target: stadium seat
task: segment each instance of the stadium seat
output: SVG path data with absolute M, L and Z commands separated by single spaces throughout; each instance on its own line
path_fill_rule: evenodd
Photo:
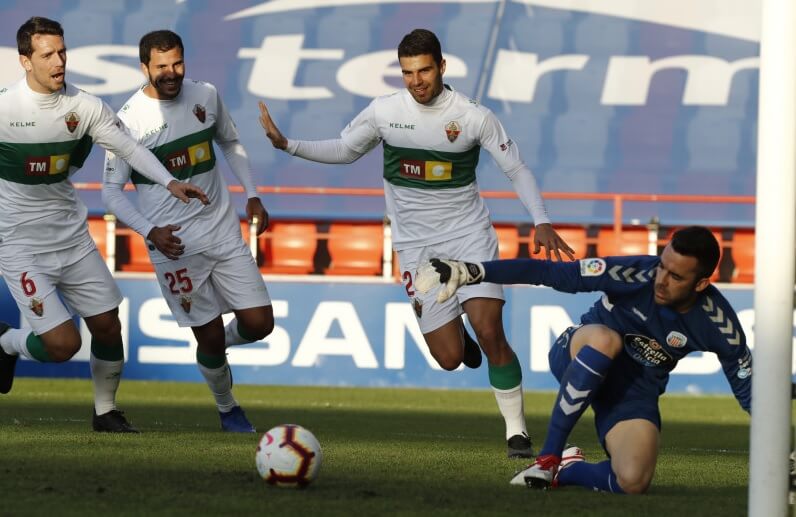
M 314 222 L 273 222 L 263 241 L 265 247 L 264 254 L 264 263 L 260 268 L 261 272 L 268 274 L 308 274 L 314 272 L 314 257 L 317 247 L 317 229 Z
M 119 270 L 127 272 L 155 272 L 149 258 L 146 242 L 142 236 L 132 230 L 126 233 L 127 248 L 129 255 L 129 261 L 120 265 Z
M 101 218 L 88 218 L 88 230 L 98 249 L 103 259 L 107 259 L 107 222 Z
M 382 223 L 332 223 L 329 228 L 328 243 L 328 248 L 331 260 L 329 267 L 325 269 L 325 274 L 336 275 L 378 275 L 382 274 L 383 240 L 384 236 Z
M 498 237 L 499 251 L 499 259 L 513 259 L 518 257 L 520 245 L 519 234 L 516 226 L 494 226 Z
M 731 244 L 731 254 L 734 264 L 734 268 L 732 276 L 732 282 L 737 283 L 754 283 L 755 253 L 755 235 L 753 230 L 736 230 L 733 236 Z
M 645 255 L 656 254 L 654 251 L 650 254 L 649 239 L 649 230 L 645 227 L 641 226 L 622 228 L 621 235 L 617 236 L 612 227 L 601 228 L 598 235 L 597 246 L 597 256 Z

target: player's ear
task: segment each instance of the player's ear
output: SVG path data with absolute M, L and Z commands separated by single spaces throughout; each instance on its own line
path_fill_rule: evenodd
M 29 57 L 24 55 L 19 55 L 19 61 L 21 65 L 26 71 L 27 72 L 31 72 L 32 70 L 32 63 Z
M 440 75 L 444 75 L 446 67 L 446 60 L 443 58 L 440 63 L 439 67 L 440 71 Z
M 705 289 L 710 285 L 710 281 L 709 278 L 700 278 L 702 279 L 698 280 L 695 286 L 695 290 L 697 293 L 701 292 Z
M 140 63 L 140 67 L 142 72 L 147 79 L 148 80 L 150 80 L 149 72 L 148 67 L 146 64 L 142 63 Z

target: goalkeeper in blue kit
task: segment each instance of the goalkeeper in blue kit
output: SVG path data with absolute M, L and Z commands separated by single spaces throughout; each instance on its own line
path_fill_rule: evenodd
M 438 287 L 438 299 L 445 300 L 461 286 L 482 282 L 545 285 L 566 293 L 601 291 L 605 294 L 581 317 L 581 323 L 564 331 L 549 351 L 550 368 L 561 385 L 550 418 L 546 440 L 535 462 L 512 478 L 511 484 L 539 488 L 574 485 L 616 493 L 646 493 L 652 481 L 658 454 L 661 424 L 658 402 L 678 361 L 691 352 L 715 352 L 738 402 L 745 411 L 750 411 L 752 357 L 738 318 L 726 299 L 709 281 L 720 257 L 719 244 L 707 228 L 695 226 L 677 230 L 660 256 L 640 256 L 592 258 L 567 263 L 530 259 L 504 260 L 476 263 L 434 259 L 419 268 L 415 287 L 426 292 Z M 589 405 L 593 408 L 598 437 L 610 459 L 597 464 L 587 463 L 580 449 L 566 446 L 569 433 Z

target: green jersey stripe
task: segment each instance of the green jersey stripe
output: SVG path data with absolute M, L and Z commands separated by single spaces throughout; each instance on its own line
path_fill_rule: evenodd
M 216 159 L 215 152 L 212 142 L 217 129 L 213 126 L 206 129 L 155 147 L 151 150 L 166 168 L 176 179 L 185 180 L 197 175 L 214 170 Z M 131 173 L 131 179 L 134 184 L 152 184 L 153 182 L 134 169 Z
M 50 143 L 32 143 L 0 142 L 0 178 L 14 183 L 31 185 L 42 184 L 52 184 L 62 182 L 68 178 L 70 167 L 78 168 L 82 167 L 91 150 L 93 143 L 92 139 L 87 133 L 81 139 Z
M 473 183 L 476 178 L 476 169 L 480 154 L 480 146 L 475 146 L 466 151 L 460 152 L 451 152 L 422 149 L 395 147 L 383 142 L 384 168 L 383 176 L 390 183 L 397 186 L 425 189 L 444 189 L 461 187 Z

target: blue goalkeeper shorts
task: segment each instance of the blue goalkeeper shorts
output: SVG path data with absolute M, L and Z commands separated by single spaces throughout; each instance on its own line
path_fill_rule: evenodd
M 594 414 L 595 426 L 600 443 L 605 450 L 605 436 L 618 422 L 634 419 L 645 419 L 651 422 L 660 430 L 661 422 L 658 404 L 659 393 L 656 384 L 650 382 L 644 378 L 644 368 L 623 352 L 615 359 L 602 384 L 591 403 Z M 577 325 L 569 328 L 560 335 L 551 348 L 548 357 L 550 368 L 559 383 L 571 361 L 569 346 L 573 335 L 581 327 Z

